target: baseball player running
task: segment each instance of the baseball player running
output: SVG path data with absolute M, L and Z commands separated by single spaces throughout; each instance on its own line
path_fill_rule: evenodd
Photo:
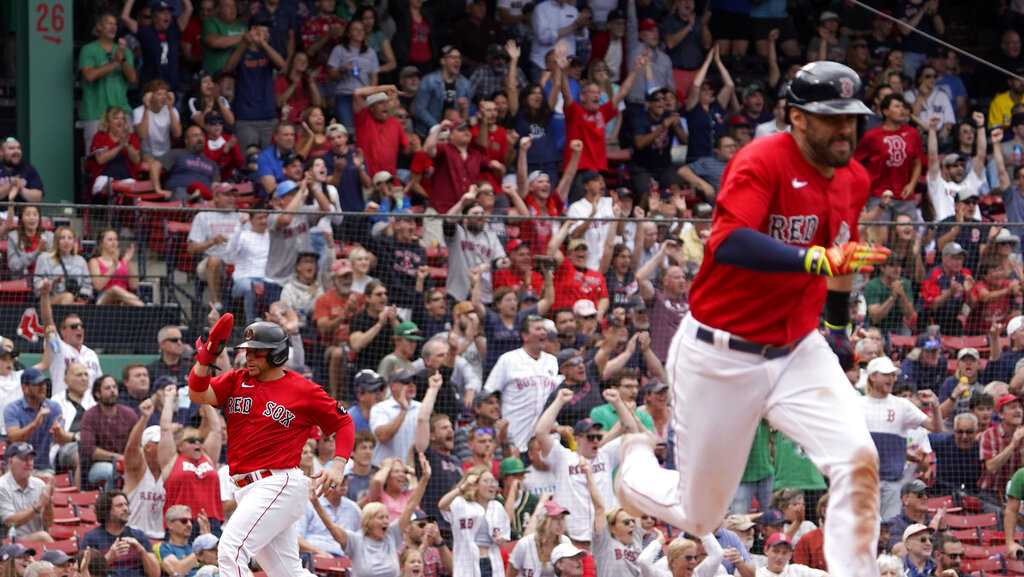
M 205 342 L 200 338 L 196 345 L 196 362 L 189 376 L 190 399 L 194 402 L 223 407 L 227 422 L 229 472 L 236 487 L 237 508 L 224 527 L 218 551 L 220 577 L 240 577 L 247 574 L 250 557 L 254 556 L 269 577 L 309 576 L 300 561 L 294 523 L 304 513 L 310 490 L 310 482 L 298 468 L 302 449 L 313 426 L 319 426 L 325 434 L 337 433 L 334 460 L 313 479 L 317 493 L 341 486 L 344 468 L 354 443 L 354 425 L 346 411 L 319 386 L 292 372 L 282 369 L 289 356 L 288 338 L 283 329 L 275 323 L 261 321 L 250 324 L 244 331 L 244 342 L 236 347 L 246 350 L 246 366 L 214 377 L 212 367 L 230 335 L 233 325 L 233 316 L 225 313 L 212 328 Z
M 724 173 L 705 258 L 691 290 L 690 312 L 671 341 L 667 366 L 674 392 L 673 425 L 680 443 L 676 453 L 676 472 L 659 468 L 650 437 L 635 435 L 624 441 L 619 490 L 624 502 L 699 536 L 718 528 L 739 482 L 758 422 L 763 418 L 800 444 L 832 484 L 825 524 L 825 554 L 833 577 L 878 576 L 874 555 L 878 531 L 879 492 L 878 457 L 854 393 L 827 341 L 816 330 L 822 305 L 835 347 L 848 347 L 849 296 L 853 273 L 884 260 L 889 251 L 858 242 L 857 221 L 868 195 L 869 178 L 863 166 L 851 159 L 855 148 L 857 115 L 871 113 L 856 97 L 861 86 L 857 73 L 841 64 L 821 60 L 804 66 L 792 80 L 787 93 L 788 119 L 793 131 L 759 139 L 744 147 L 733 159 Z

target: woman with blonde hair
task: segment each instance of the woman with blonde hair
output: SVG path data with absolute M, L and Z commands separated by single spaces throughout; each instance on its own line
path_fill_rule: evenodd
M 105 229 L 97 236 L 96 254 L 88 263 L 92 284 L 97 294 L 96 305 L 122 304 L 130 306 L 144 306 L 143 302 L 135 293 L 140 282 L 136 263 L 134 261 L 135 247 L 133 243 L 122 253 L 119 247 L 118 234 L 114 229 Z
M 117 107 L 111 107 L 106 111 L 100 124 L 100 129 L 93 137 L 90 145 L 86 167 L 92 182 L 91 190 L 95 194 L 101 194 L 112 182 L 135 179 L 142 169 L 141 143 L 138 136 L 133 130 L 125 110 Z
M 353 277 L 351 290 L 353 293 L 364 294 L 366 287 L 369 283 L 377 280 L 369 274 L 369 270 L 375 266 L 375 258 L 373 254 L 361 247 L 357 246 L 350 252 L 349 256 L 353 269 Z
M 597 577 L 617 577 L 623 575 L 636 575 L 641 572 L 637 560 L 643 550 L 642 543 L 643 531 L 639 526 L 638 519 L 634 517 L 623 507 L 615 507 L 610 510 L 606 510 L 603 498 L 594 480 L 589 461 L 580 456 L 580 467 L 585 473 L 593 507 L 593 538 L 591 550 L 597 571 Z
M 497 499 L 499 484 L 488 467 L 482 465 L 471 468 L 457 485 L 439 500 L 438 507 L 453 529 L 453 577 L 505 577 L 504 567 L 501 555 L 501 547 L 509 540 L 511 532 L 510 520 L 501 502 Z
M 76 235 L 72 229 L 63 226 L 57 228 L 54 234 L 53 251 L 39 255 L 36 262 L 34 285 L 35 290 L 38 295 L 46 283 L 52 305 L 63 305 L 88 302 L 93 297 L 93 285 L 90 281 L 89 268 L 84 258 L 78 254 L 78 244 Z
M 341 545 L 344 552 L 352 561 L 352 575 L 382 577 L 398 577 L 403 574 L 400 565 L 399 550 L 403 542 L 403 535 L 409 526 L 413 512 L 418 509 L 431 475 L 431 469 L 425 457 L 420 453 L 419 460 L 422 473 L 411 499 L 407 502 L 400 518 L 396 521 L 390 521 L 387 508 L 383 504 L 376 502 L 367 504 L 362 507 L 361 530 L 357 532 L 351 531 L 335 524 L 320 502 L 315 493 L 311 492 L 310 501 L 317 514 L 334 539 Z
M 723 556 L 723 550 L 712 534 L 706 535 L 698 542 L 686 537 L 679 537 L 671 541 L 665 549 L 665 555 L 655 562 L 664 545 L 665 537 L 658 531 L 658 538 L 649 543 L 637 559 L 642 577 L 713 577 L 719 573 Z
M 551 559 L 551 553 L 558 544 L 571 543 L 566 534 L 565 516 L 570 512 L 553 500 L 550 494 L 546 494 L 538 505 L 524 533 L 524 537 L 517 542 L 510 555 L 507 577 L 516 577 L 520 575 L 538 577 L 554 577 L 554 569 Z

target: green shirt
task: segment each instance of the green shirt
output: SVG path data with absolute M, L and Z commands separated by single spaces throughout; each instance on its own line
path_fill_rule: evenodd
M 239 20 L 231 23 L 224 22 L 217 18 L 210 18 L 204 21 L 202 29 L 202 36 L 204 43 L 203 50 L 203 67 L 206 72 L 213 74 L 220 72 L 227 62 L 235 47 L 220 49 L 212 48 L 204 42 L 211 35 L 226 36 L 241 36 L 246 32 L 247 28 L 243 21 Z
M 772 463 L 769 444 L 770 430 L 766 422 L 762 420 L 758 425 L 748 457 L 747 463 L 741 479 L 741 483 L 751 483 L 759 481 L 773 475 L 775 471 Z
M 1024 500 L 1024 468 L 1019 468 L 1013 475 L 1010 480 L 1006 491 L 1006 495 L 1020 500 Z
M 611 404 L 606 403 L 592 409 L 590 413 L 590 418 L 594 421 L 601 424 L 605 431 L 609 431 L 619 420 L 619 416 Z M 634 410 L 633 414 L 645 428 L 653 432 L 654 430 L 654 424 L 650 415 L 643 411 Z
M 773 486 L 775 490 L 792 488 L 802 490 L 822 490 L 826 488 L 826 484 L 821 474 L 813 463 L 805 454 L 802 448 L 780 432 L 775 432 L 775 476 Z
M 874 304 L 882 304 L 890 297 L 891 291 L 888 286 L 884 285 L 881 281 L 881 277 L 877 277 L 867 282 L 864 288 L 864 296 L 866 304 L 869 307 Z M 903 313 L 900 307 L 900 303 L 896 302 L 888 314 L 879 323 L 869 319 L 871 326 L 877 327 L 886 330 L 891 330 L 900 329 L 903 325 Z M 900 280 L 906 295 L 913 295 L 912 283 L 907 278 L 901 278 Z
M 87 121 L 101 120 L 108 108 L 115 107 L 124 109 L 130 115 L 132 110 L 127 100 L 127 81 L 124 76 L 122 69 L 118 68 L 105 76 L 93 82 L 82 80 L 82 97 L 80 109 L 80 119 Z M 79 70 L 104 66 L 112 60 L 114 47 L 108 52 L 100 44 L 98 40 L 84 45 L 79 54 Z M 124 50 L 125 63 L 134 68 L 133 53 L 129 50 Z

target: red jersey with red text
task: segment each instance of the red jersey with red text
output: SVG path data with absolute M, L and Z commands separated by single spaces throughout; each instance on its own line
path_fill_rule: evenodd
M 903 189 L 910 181 L 915 161 L 924 162 L 922 140 L 918 131 L 909 125 L 905 125 L 895 130 L 889 130 L 881 126 L 868 130 L 863 136 L 856 149 L 855 157 L 867 170 L 870 176 L 870 195 L 879 198 L 885 190 L 891 190 L 899 200 Z
M 845 167 L 835 169 L 832 179 L 824 177 L 805 160 L 791 133 L 781 133 L 753 141 L 738 152 L 724 172 L 704 261 L 691 289 L 690 308 L 695 319 L 709 326 L 730 332 L 756 343 L 778 345 L 790 343 L 816 329 L 826 294 L 826 277 L 794 272 L 761 272 L 717 262 L 715 252 L 732 231 L 741 228 L 754 229 L 790 245 L 805 247 L 820 245 L 828 247 L 858 239 L 857 226 L 859 215 L 866 201 L 869 181 L 866 170 L 854 159 Z
M 606 153 L 605 132 L 607 123 L 619 114 L 615 104 L 610 101 L 603 104 L 594 112 L 587 111 L 577 102 L 573 101 L 565 106 L 566 128 L 566 143 L 575 139 L 582 140 L 583 148 L 578 165 L 578 170 L 608 171 L 608 166 Z M 572 153 L 569 146 L 564 146 L 564 162 L 566 166 Z
M 265 469 L 286 469 L 298 467 L 302 450 L 313 426 L 319 426 L 322 431 L 332 433 L 344 427 L 353 427 L 351 419 L 338 402 L 333 399 L 318 385 L 291 371 L 286 371 L 282 378 L 272 381 L 258 381 L 248 376 L 246 370 L 232 370 L 213 379 L 210 384 L 217 397 L 217 407 L 223 407 L 227 422 L 229 471 L 232 475 L 248 473 Z
M 223 521 L 224 517 L 219 480 L 216 463 L 203 454 L 197 461 L 180 454 L 176 458 L 172 469 L 164 483 L 166 493 L 164 513 L 173 505 L 186 505 L 190 507 L 193 519 L 197 518 L 201 511 L 205 511 L 209 518 Z

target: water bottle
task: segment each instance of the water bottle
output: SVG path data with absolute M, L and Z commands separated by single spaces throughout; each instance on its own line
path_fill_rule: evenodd
M 8 533 L 8 538 L 10 543 L 14 543 L 16 540 L 16 529 L 13 525 L 9 528 Z
M 1020 165 L 1022 161 L 1022 156 L 1024 156 L 1024 150 L 1020 144 L 1015 143 L 1013 147 L 1013 164 Z
M 353 63 L 353 65 L 351 71 L 354 78 L 359 79 L 360 79 L 360 68 L 358 64 L 359 63 Z
M 971 396 L 971 389 L 969 388 L 960 394 L 963 399 L 969 399 Z M 965 385 L 969 385 L 969 378 L 965 376 L 961 376 L 959 379 L 959 383 Z

